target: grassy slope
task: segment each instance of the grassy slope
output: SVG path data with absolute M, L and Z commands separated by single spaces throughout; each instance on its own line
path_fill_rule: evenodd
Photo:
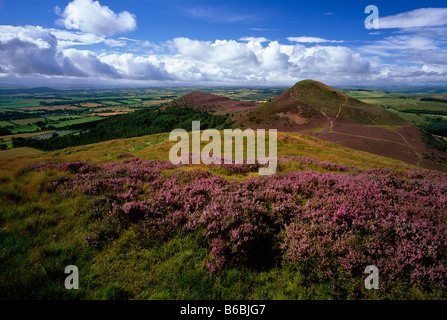
M 303 106 L 307 109 L 303 116 L 308 117 L 312 122 L 313 113 L 318 110 L 332 119 L 338 115 L 341 105 L 343 108 L 341 115 L 343 118 L 352 122 L 364 125 L 391 125 L 398 126 L 409 125 L 406 121 L 392 113 L 385 110 L 378 106 L 365 103 L 343 93 L 320 82 L 312 80 L 304 80 L 299 82 L 285 92 L 278 98 L 264 104 L 253 111 L 253 114 L 266 122 L 268 117 L 281 112 L 296 112 L 303 108 L 296 105 Z M 305 107 L 309 105 L 313 107 Z
M 32 163 L 43 161 L 85 161 L 102 162 L 114 161 L 119 154 L 128 153 L 142 159 L 169 160 L 169 150 L 176 143 L 168 141 L 169 134 L 163 133 L 154 135 L 125 139 L 120 139 L 48 152 L 32 152 L 32 148 L 22 148 L 0 151 L 0 174 L 10 175 L 18 172 L 25 166 Z M 399 168 L 411 166 L 403 162 L 365 152 L 355 150 L 313 137 L 297 133 L 284 133 L 278 132 L 278 156 L 302 156 L 314 158 L 318 160 L 356 165 L 364 168 L 375 167 L 386 167 Z M 26 149 L 31 151 L 22 156 L 21 152 Z
M 151 235 L 143 236 L 141 231 L 131 227 L 118 239 L 102 250 L 86 249 L 83 245 L 83 238 L 89 234 L 91 227 L 85 215 L 79 214 L 88 200 L 84 195 L 74 198 L 64 198 L 58 193 L 45 192 L 45 184 L 65 174 L 57 171 L 21 173 L 21 169 L 28 164 L 40 161 L 72 161 L 81 160 L 105 162 L 116 160 L 117 155 L 127 152 L 144 159 L 167 159 L 168 151 L 174 143 L 167 140 L 169 134 L 159 134 L 150 136 L 112 141 L 44 153 L 34 152 L 28 148 L 9 150 L 7 156 L 0 155 L 0 229 L 1 255 L 0 298 L 128 299 L 286 299 L 379 298 L 381 293 L 361 289 L 363 279 L 359 279 L 359 283 L 348 283 L 335 290 L 326 284 L 305 284 L 303 275 L 293 268 L 286 266 L 263 270 L 229 268 L 213 278 L 209 277 L 205 264 L 209 255 L 200 243 L 200 234 L 176 235 L 166 243 L 153 245 Z M 278 156 L 289 155 L 313 157 L 320 160 L 358 165 L 362 167 L 384 167 L 405 168 L 406 164 L 391 159 L 353 150 L 301 134 L 278 133 Z M 80 269 L 81 289 L 76 291 L 65 290 L 63 284 L 65 277 L 63 270 L 68 264 L 75 264 Z M 420 298 L 420 292 L 406 292 L 406 298 Z

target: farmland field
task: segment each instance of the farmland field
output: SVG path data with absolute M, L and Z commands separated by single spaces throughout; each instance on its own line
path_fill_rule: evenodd
M 284 90 L 284 88 L 233 88 L 217 87 L 213 88 L 193 87 L 177 87 L 173 88 L 157 88 L 118 90 L 54 90 L 49 93 L 45 90 L 41 93 L 37 92 L 3 95 L 0 99 L 0 128 L 8 127 L 10 134 L 31 133 L 43 131 L 50 129 L 63 129 L 116 115 L 131 112 L 135 110 L 155 107 L 173 100 L 188 92 L 200 90 L 204 92 L 221 95 L 237 100 L 265 102 Z M 387 110 L 397 114 L 420 128 L 441 136 L 447 135 L 447 118 L 446 103 L 443 103 L 445 95 L 439 93 L 433 94 L 414 94 L 393 92 L 352 90 L 346 89 L 346 93 L 365 102 L 379 105 Z M 319 129 L 313 129 L 312 132 L 322 131 L 323 127 Z
M 34 123 L 39 121 L 43 121 L 45 119 L 43 118 L 28 118 L 30 119 L 25 119 L 11 120 L 11 122 L 20 126 L 21 125 L 26 125 L 30 123 Z
M 387 110 L 397 114 L 402 118 L 408 121 L 418 127 L 434 134 L 443 136 L 447 136 L 447 92 L 443 94 L 438 93 L 434 94 L 420 93 L 412 93 L 414 94 L 392 92 L 376 91 L 352 91 L 346 90 L 347 94 L 364 102 L 379 105 Z
M 234 99 L 253 99 L 260 101 L 273 97 L 281 89 L 277 88 L 245 89 L 236 88 L 203 88 L 177 87 L 173 88 L 159 88 L 116 90 L 50 90 L 43 88 L 41 94 L 37 89 L 28 94 L 21 91 L 17 93 L 8 89 L 4 95 L 0 89 L 0 127 L 6 127 L 11 136 L 4 136 L 4 141 L 9 141 L 18 134 L 43 132 L 56 129 L 64 129 L 79 125 L 104 119 L 109 117 L 142 109 L 155 107 L 173 100 L 192 90 L 201 90 L 227 96 Z M 13 146 L 8 142 L 8 147 Z

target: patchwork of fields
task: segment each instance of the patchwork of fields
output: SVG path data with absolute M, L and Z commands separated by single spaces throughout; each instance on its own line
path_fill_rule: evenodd
M 198 89 L 207 92 L 224 95 L 236 100 L 250 100 L 262 102 L 281 92 L 282 88 L 243 89 L 239 88 L 158 88 L 123 90 L 55 90 L 47 88 L 27 89 L 16 89 L 0 90 L 0 145 L 3 141 L 3 149 L 13 147 L 11 140 L 18 137 L 26 138 L 53 130 L 78 128 L 87 123 L 97 121 L 109 117 L 164 104 L 177 98 L 193 90 Z
M 441 136 L 447 136 L 447 93 L 434 93 L 408 94 L 392 92 L 376 91 L 346 91 L 347 94 L 366 103 L 379 105 L 389 111 L 397 114 L 405 120 L 433 134 Z

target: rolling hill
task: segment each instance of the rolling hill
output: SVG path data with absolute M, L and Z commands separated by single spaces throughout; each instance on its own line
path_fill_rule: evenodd
M 172 103 L 175 105 L 185 105 L 198 108 L 202 108 L 209 112 L 218 114 L 233 113 L 244 113 L 257 107 L 261 104 L 256 102 L 235 100 L 222 96 L 198 91 L 194 91 L 185 95 L 184 95 Z
M 424 168 L 447 171 L 447 145 L 435 137 L 422 131 L 399 116 L 379 106 L 363 102 L 336 89 L 314 80 L 304 80 L 264 103 L 237 100 L 215 94 L 193 91 L 171 102 L 157 108 L 150 108 L 116 116 L 84 129 L 78 136 L 58 137 L 43 141 L 20 140 L 13 143 L 17 147 L 31 147 L 43 150 L 52 150 L 121 138 L 128 138 L 157 133 L 168 132 L 176 128 L 190 128 L 191 119 L 202 120 L 201 129 L 212 128 L 222 129 L 228 127 L 276 129 L 280 132 L 300 133 L 357 150 L 391 158 Z
M 447 282 L 447 224 L 442 214 L 446 207 L 447 174 L 435 171 L 417 170 L 416 166 L 387 157 L 346 147 L 318 137 L 332 134 L 353 128 L 365 129 L 372 144 L 375 140 L 367 128 L 409 128 L 406 122 L 387 124 L 393 117 L 335 91 L 333 104 L 326 103 L 323 94 L 291 90 L 272 100 L 278 105 L 267 103 L 235 114 L 237 119 L 263 127 L 264 123 L 251 122 L 249 117 L 260 117 L 262 109 L 266 124 L 281 126 L 273 121 L 278 112 L 307 116 L 308 123 L 292 123 L 278 134 L 278 175 L 258 176 L 257 166 L 222 165 L 208 166 L 203 164 L 174 166 L 168 161 L 169 151 L 175 142 L 169 141 L 169 126 L 199 118 L 211 124 L 213 117 L 221 117 L 225 124 L 228 116 L 205 114 L 188 108 L 156 109 L 117 117 L 104 123 L 114 129 L 132 124 L 133 129 L 163 122 L 162 133 L 110 140 L 43 152 L 28 148 L 16 148 L 0 152 L 0 239 L 5 245 L 0 260 L 4 270 L 0 275 L 0 297 L 4 299 L 167 299 L 185 300 L 288 299 L 444 299 Z M 195 92 L 187 97 L 190 102 L 177 104 L 224 112 L 247 105 Z M 367 290 L 364 286 L 364 263 L 381 266 L 381 290 Z M 67 290 L 63 284 L 66 265 L 76 265 L 82 273 L 80 290 Z M 346 120 L 350 108 L 368 115 L 382 125 L 367 125 L 364 118 Z M 409 139 L 415 133 L 402 131 L 402 136 Z M 289 101 L 288 110 L 282 101 Z
M 362 102 L 320 82 L 312 80 L 303 80 L 276 97 L 265 103 L 257 106 L 253 103 L 237 101 L 214 95 L 196 92 L 185 95 L 178 101 L 187 101 L 190 106 L 199 106 L 211 112 L 232 113 L 237 126 L 244 128 L 261 128 L 270 129 L 274 128 L 282 132 L 296 132 L 309 135 L 354 149 L 392 158 L 425 168 L 447 171 L 447 153 L 432 147 L 440 143 L 437 139 L 429 135 L 424 134 L 420 130 L 397 115 L 377 106 Z

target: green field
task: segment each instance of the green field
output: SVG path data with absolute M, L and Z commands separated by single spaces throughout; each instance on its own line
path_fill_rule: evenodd
M 80 117 L 75 119 L 64 121 L 57 121 L 59 120 L 54 121 L 49 118 L 51 120 L 48 120 L 49 125 L 52 125 L 57 128 L 62 128 L 67 126 L 89 122 L 103 119 L 102 117 L 96 116 L 86 116 L 84 117 Z
M 387 110 L 396 114 L 416 126 L 433 134 L 447 136 L 447 103 L 436 101 L 424 101 L 424 99 L 438 99 L 440 100 L 447 99 L 447 94 L 414 94 L 378 91 L 345 91 L 348 95 L 356 98 L 366 103 L 379 105 Z
M 40 102 L 38 101 L 33 100 L 31 101 L 25 101 L 17 99 L 18 100 L 6 100 L 0 99 L 0 108 L 10 109 L 13 108 L 20 108 L 35 107 L 40 106 Z
M 22 93 L 0 96 L 0 127 L 9 127 L 11 134 L 36 132 L 50 128 L 57 129 L 102 119 L 100 116 L 106 113 L 114 114 L 150 107 L 172 100 L 192 91 L 200 91 L 224 96 L 237 100 L 267 101 L 283 92 L 285 88 L 253 88 L 209 87 L 175 87 L 171 88 L 155 88 L 119 90 L 46 90 L 41 93 L 34 91 L 29 94 Z M 446 95 L 438 94 L 414 94 L 373 90 L 369 91 L 359 90 L 343 90 L 349 95 L 367 103 L 378 105 L 423 129 L 438 135 L 447 135 L 447 104 L 442 102 Z M 328 104 L 326 112 L 330 114 L 338 111 Z M 16 108 L 40 107 L 31 111 Z M 42 121 L 46 124 L 43 128 L 37 125 L 37 121 Z M 72 109 L 61 110 L 62 106 L 72 108 Z M 423 99 L 431 99 L 435 101 L 423 101 Z M 341 101 L 336 101 L 336 106 Z M 88 103 L 92 104 L 90 108 Z
M 27 125 L 30 123 L 32 124 L 40 121 L 44 121 L 46 119 L 42 118 L 30 118 L 28 119 L 23 119 L 11 120 L 11 122 L 15 124 L 20 126 Z
M 34 123 L 27 125 L 29 124 L 17 125 L 9 129 L 9 131 L 13 134 L 21 133 L 36 132 L 41 130 L 41 127 L 40 127 Z
M 59 116 L 44 118 L 39 118 L 19 119 L 8 121 L 0 121 L 0 127 L 7 127 L 9 131 L 13 134 L 22 133 L 26 133 L 44 131 L 52 127 L 59 129 L 60 128 L 64 128 L 73 125 L 85 123 L 103 119 L 102 117 L 98 116 L 92 116 L 89 115 L 85 116 Z M 43 123 L 44 127 L 39 126 L 37 123 Z
M 8 121 L 0 121 L 0 127 L 4 127 L 13 126 L 14 124 Z

